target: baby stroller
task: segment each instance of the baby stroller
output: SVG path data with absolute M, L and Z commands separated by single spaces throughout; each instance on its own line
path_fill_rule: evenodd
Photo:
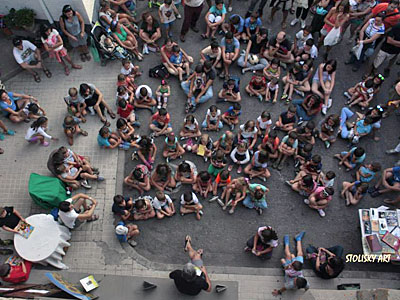
M 117 59 L 121 60 L 126 59 L 133 60 L 134 56 L 127 50 L 117 44 L 117 43 L 113 38 L 110 31 L 106 29 L 98 22 L 96 22 L 93 27 L 91 31 L 92 38 L 95 46 L 98 51 L 101 60 L 101 64 L 105 67 L 107 60 L 113 60 Z

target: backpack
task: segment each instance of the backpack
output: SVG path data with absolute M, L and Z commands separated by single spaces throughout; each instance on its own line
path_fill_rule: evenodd
M 167 69 L 164 65 L 160 64 L 153 68 L 149 69 L 149 77 L 156 78 L 165 79 L 169 77 L 169 73 Z

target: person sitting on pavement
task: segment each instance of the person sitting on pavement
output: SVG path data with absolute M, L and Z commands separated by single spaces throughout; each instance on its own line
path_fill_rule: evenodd
M 195 213 L 197 221 L 198 220 L 200 220 L 203 213 L 202 209 L 203 207 L 198 199 L 198 198 L 194 192 L 188 191 L 181 195 L 180 208 L 180 213 L 182 217 L 183 215 L 191 213 Z
M 262 226 L 257 229 L 257 233 L 248 240 L 246 244 L 245 251 L 250 252 L 256 256 L 262 259 L 271 259 L 273 251 L 278 245 L 278 237 L 276 231 L 270 226 Z
M 2 114 L 12 122 L 17 123 L 24 121 L 29 123 L 29 117 L 22 111 L 30 101 L 36 103 L 39 101 L 37 99 L 30 95 L 8 92 L 4 89 L 0 89 L 0 109 L 2 110 Z
M 2 281 L 11 283 L 16 284 L 27 281 L 29 277 L 33 263 L 25 260 L 17 256 L 13 256 L 11 259 L 7 260 L 8 261 L 0 266 L 0 277 Z
M 146 197 L 140 198 L 135 200 L 134 207 L 135 210 L 133 215 L 133 219 L 136 220 L 148 220 L 146 219 L 154 218 L 156 215 L 154 208 L 151 202 L 151 197 L 148 197 L 144 196 Z
M 78 90 L 74 87 L 68 89 L 68 96 L 64 97 L 64 100 L 67 105 L 68 113 L 77 118 L 79 118 L 84 124 L 86 120 L 85 116 L 87 116 L 85 99 L 81 97 L 78 96 Z
M 151 187 L 150 182 L 150 175 L 149 170 L 147 166 L 143 164 L 138 164 L 124 180 L 124 183 L 129 187 L 138 190 L 141 196 L 146 190 L 146 192 L 150 191 Z
M 19 37 L 13 38 L 13 54 L 16 61 L 23 69 L 29 72 L 33 76 L 35 81 L 39 83 L 41 79 L 39 75 L 34 69 L 42 69 L 46 76 L 49 78 L 53 75 L 45 66 L 43 62 L 40 50 L 33 44 L 27 40 L 23 40 Z
M 170 74 L 176 76 L 178 76 L 178 71 L 169 60 L 173 53 L 172 50 L 174 46 L 178 46 L 178 44 L 174 41 L 173 41 L 171 37 L 167 37 L 165 41 L 165 44 L 162 46 L 160 51 L 162 63 L 167 69 Z M 193 63 L 193 58 L 186 53 L 180 46 L 180 50 L 187 61 L 191 64 Z
M 376 197 L 382 194 L 394 191 L 395 192 L 399 192 L 400 190 L 400 166 L 393 166 L 395 167 L 385 169 L 382 174 L 382 176 L 380 180 L 372 187 L 368 190 L 372 197 Z M 379 188 L 383 187 L 383 189 Z
M 343 181 L 342 186 L 342 188 L 341 197 L 345 199 L 345 202 L 346 206 L 355 205 L 357 205 L 359 202 L 367 192 L 368 188 L 368 184 L 367 183 L 356 180 L 357 181 L 351 182 Z
M 321 217 L 325 217 L 326 214 L 324 210 L 329 204 L 332 199 L 332 197 L 334 193 L 334 191 L 332 187 L 317 187 L 311 194 L 308 198 L 309 199 L 304 199 L 304 203 L 310 207 L 311 208 L 317 210 L 319 214 Z
M 305 249 L 307 254 L 306 258 L 309 259 L 312 267 L 317 276 L 323 279 L 329 279 L 336 278 L 343 270 L 345 266 L 345 263 L 342 257 L 343 253 L 343 247 L 339 245 L 328 248 L 323 248 L 321 247 L 317 248 L 311 245 Z
M 288 132 L 293 130 L 294 129 L 294 125 L 296 122 L 296 107 L 292 105 L 290 105 L 287 111 L 280 114 L 278 121 L 276 121 L 275 126 L 274 128 Z
M 90 222 L 98 220 L 99 216 L 93 213 L 97 205 L 97 201 L 92 197 L 82 193 L 79 193 L 64 201 L 59 204 L 59 208 L 58 217 L 62 224 L 66 226 L 67 228 L 72 229 L 76 228 L 86 221 Z M 80 212 L 83 206 L 83 212 Z M 87 200 L 91 203 L 88 205 Z
M 133 210 L 134 206 L 133 205 L 133 201 L 131 197 L 125 197 L 121 195 L 115 195 L 113 199 L 112 211 L 115 215 L 119 216 L 122 220 L 122 221 L 126 221 L 130 219 L 133 219 Z
M 176 187 L 176 182 L 173 176 L 172 175 L 172 171 L 169 165 L 167 164 L 158 164 L 151 176 L 150 181 L 151 185 L 157 189 L 158 190 L 162 191 L 166 190 L 166 189 L 171 191 L 172 189 Z
M 289 235 L 284 235 L 284 244 L 285 258 L 281 259 L 282 266 L 284 270 L 284 287 L 278 290 L 277 289 L 273 290 L 272 295 L 276 296 L 280 295 L 287 290 L 292 290 L 305 288 L 306 292 L 309 288 L 309 285 L 307 281 L 304 277 L 302 269 L 303 267 L 304 261 L 302 245 L 302 239 L 305 233 L 304 231 L 296 235 L 295 237 L 297 253 L 297 256 L 296 256 L 290 252 L 289 239 Z
M 284 163 L 289 157 L 294 157 L 298 147 L 298 142 L 297 135 L 296 133 L 292 131 L 282 139 L 278 149 L 279 151 L 279 155 L 272 166 L 274 168 L 280 171 L 281 170 L 283 169 Z
M 165 217 L 170 217 L 174 215 L 176 211 L 175 210 L 174 204 L 170 196 L 161 191 L 157 191 L 152 203 L 154 208 L 156 212 L 157 219 L 162 219 Z
M 117 238 L 121 243 L 126 242 L 131 246 L 134 247 L 137 245 L 137 242 L 133 240 L 134 237 L 139 235 L 141 233 L 140 232 L 137 225 L 131 224 L 126 224 L 122 221 L 119 221 L 116 226 L 115 231 Z
M 267 209 L 266 195 L 269 191 L 269 189 L 263 185 L 259 184 L 249 184 L 247 189 L 247 193 L 246 197 L 243 202 L 244 206 L 250 209 L 254 208 L 258 213 L 260 216 L 263 212 L 263 209 Z
M 143 85 L 138 86 L 135 93 L 134 103 L 134 107 L 137 108 L 142 108 L 151 110 L 152 113 L 156 113 L 155 112 L 157 108 L 157 103 L 156 99 L 154 99 L 151 88 L 147 85 L 143 84 Z
M 308 197 L 314 192 L 317 187 L 317 183 L 313 178 L 311 175 L 305 175 L 302 177 L 297 178 L 299 179 L 294 180 L 286 181 L 286 185 L 287 183 L 293 190 L 297 192 L 302 196 Z
M 264 57 L 269 61 L 272 61 L 272 59 L 277 58 L 283 65 L 289 64 L 294 62 L 294 56 L 292 53 L 293 43 L 288 40 L 284 31 L 280 31 L 277 35 L 271 38 L 268 43 L 267 49 L 264 53 Z M 268 51 L 271 50 L 273 51 Z
M 25 218 L 23 218 L 21 214 L 12 206 L 6 206 L 0 208 L 0 227 L 6 231 L 14 233 L 19 233 L 19 231 L 15 229 L 21 221 L 26 222 Z
M 363 163 L 366 157 L 366 154 L 364 148 L 360 147 L 354 147 L 349 150 L 351 151 L 343 151 L 339 154 L 334 155 L 334 157 L 340 160 L 339 165 L 340 166 L 344 165 L 346 167 L 346 171 L 349 171 L 355 169 L 358 165 Z
M 202 257 L 203 251 L 202 249 L 194 250 L 191 244 L 191 236 L 186 236 L 185 240 L 185 244 L 184 251 L 188 252 L 191 262 L 184 265 L 183 270 L 174 270 L 169 274 L 169 278 L 173 279 L 176 287 L 181 293 L 194 296 L 199 294 L 203 290 L 210 293 L 212 289 L 211 282 L 206 269 L 203 263 Z
M 98 145 L 103 148 L 108 149 L 113 149 L 119 147 L 117 146 L 121 146 L 121 147 L 125 146 L 125 142 L 119 137 L 117 133 L 113 132 L 112 132 L 110 128 L 106 126 L 103 126 L 99 131 L 97 138 Z M 129 144 L 128 147 L 129 149 Z
M 196 182 L 197 172 L 197 168 L 195 164 L 193 162 L 184 160 L 179 164 L 174 176 L 176 182 L 181 184 L 188 184 L 192 185 Z

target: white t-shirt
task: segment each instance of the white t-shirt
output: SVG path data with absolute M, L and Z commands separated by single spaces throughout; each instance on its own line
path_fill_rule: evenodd
M 45 137 L 46 138 L 50 139 L 53 137 L 46 133 L 42 127 L 35 129 L 31 127 L 30 126 L 26 134 L 25 139 L 29 141 L 34 135 L 41 135 Z
M 311 34 L 309 34 L 305 37 L 304 38 L 303 30 L 300 30 L 300 31 L 296 33 L 297 48 L 302 49 L 304 46 L 304 44 L 308 39 L 313 38 Z
M 263 241 L 263 238 L 261 234 L 265 229 L 273 229 L 269 226 L 261 226 L 263 227 L 259 227 L 257 233 L 258 231 L 258 235 L 260 239 L 264 242 L 266 241 Z M 270 247 L 274 248 L 278 246 L 278 240 L 270 240 L 268 243 Z
M 275 91 L 278 87 L 279 89 L 279 85 L 278 83 L 274 84 L 271 83 L 273 82 L 268 82 L 267 84 L 267 88 L 272 91 Z
M 198 7 L 203 4 L 204 0 L 186 0 L 185 3 L 185 5 L 192 7 Z
M 165 4 L 162 4 L 159 9 L 163 18 L 164 23 L 168 23 L 172 22 L 176 20 L 176 17 L 174 12 L 173 7 L 174 4 L 169 5 L 168 9 Z
M 198 204 L 199 202 L 199 201 L 195 193 L 192 192 L 192 201 L 190 203 L 185 201 L 184 198 L 184 194 L 182 194 L 180 204 L 183 205 L 189 205 Z
M 152 92 L 151 88 L 147 85 L 141 85 L 137 87 L 135 94 L 136 99 L 140 99 L 140 92 L 141 88 L 145 88 L 147 91 L 147 97 L 153 98 L 152 97 Z
M 171 198 L 167 195 L 165 193 L 165 197 L 164 201 L 160 201 L 157 197 L 154 197 L 152 204 L 155 210 L 160 210 L 165 206 L 167 206 L 172 203 L 172 202 Z
M 66 178 L 69 176 L 74 177 L 78 171 L 78 169 L 74 167 L 71 168 L 67 170 L 69 171 L 61 173 L 61 177 L 65 179 Z
M 185 117 L 184 123 L 185 123 L 184 125 L 185 129 L 189 130 L 190 131 L 194 131 L 196 127 L 197 125 L 198 127 L 198 122 L 195 118 L 194 121 L 192 124 L 186 124 L 186 119 Z
M 131 62 L 130 65 L 128 69 L 126 69 L 123 65 L 121 68 L 120 73 L 124 74 L 122 75 L 126 75 L 126 76 L 131 74 L 134 68 L 134 66 Z
M 64 162 L 67 166 L 69 162 L 74 163 L 75 161 L 73 154 L 73 151 L 69 149 L 67 149 L 68 156 L 65 159 L 64 157 Z
M 205 48 L 201 51 L 202 54 L 211 58 L 212 59 L 220 60 L 219 59 L 221 58 L 222 54 L 221 48 L 219 46 L 218 48 L 218 52 L 216 53 L 213 52 L 211 46 L 209 46 Z
M 72 210 L 71 210 L 67 212 L 59 211 L 59 217 L 65 226 L 71 229 L 73 229 L 75 226 L 75 221 L 79 215 L 73 208 Z M 72 203 L 72 198 L 68 198 L 70 199 L 64 200 L 71 203 Z
M 245 130 L 245 124 L 242 124 L 241 126 L 240 124 L 241 136 L 245 139 L 253 138 L 254 136 L 257 132 L 257 128 L 255 127 L 254 126 L 254 130 L 250 132 L 246 131 Z
M 257 119 L 258 124 L 259 122 L 259 127 L 262 129 L 266 129 L 267 127 L 272 125 L 272 121 L 271 119 L 264 122 L 261 117 L 260 115 Z
M 314 44 L 311 48 L 310 52 L 310 56 L 313 60 L 314 59 L 318 57 L 318 49 Z
M 210 109 L 208 109 L 206 113 L 206 118 L 207 116 L 209 117 L 209 121 L 212 122 L 217 122 L 219 117 L 221 116 L 221 111 L 222 110 L 218 109 L 216 115 L 214 116 L 211 115 Z
M 23 49 L 21 50 L 16 47 L 13 48 L 13 54 L 15 59 L 18 64 L 21 64 L 25 62 L 30 62 L 33 58 L 35 50 L 36 52 L 37 47 L 33 44 L 30 42 L 26 40 L 23 40 L 22 43 Z

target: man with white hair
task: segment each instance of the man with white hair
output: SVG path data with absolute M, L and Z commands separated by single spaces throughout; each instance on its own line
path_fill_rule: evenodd
M 184 252 L 188 252 L 191 262 L 185 264 L 182 270 L 176 270 L 170 273 L 169 277 L 174 280 L 176 286 L 179 291 L 184 294 L 191 295 L 197 295 L 203 290 L 210 292 L 212 288 L 210 280 L 205 267 L 203 264 L 202 257 L 203 249 L 194 250 L 191 245 L 191 240 L 190 236 L 186 236 Z

